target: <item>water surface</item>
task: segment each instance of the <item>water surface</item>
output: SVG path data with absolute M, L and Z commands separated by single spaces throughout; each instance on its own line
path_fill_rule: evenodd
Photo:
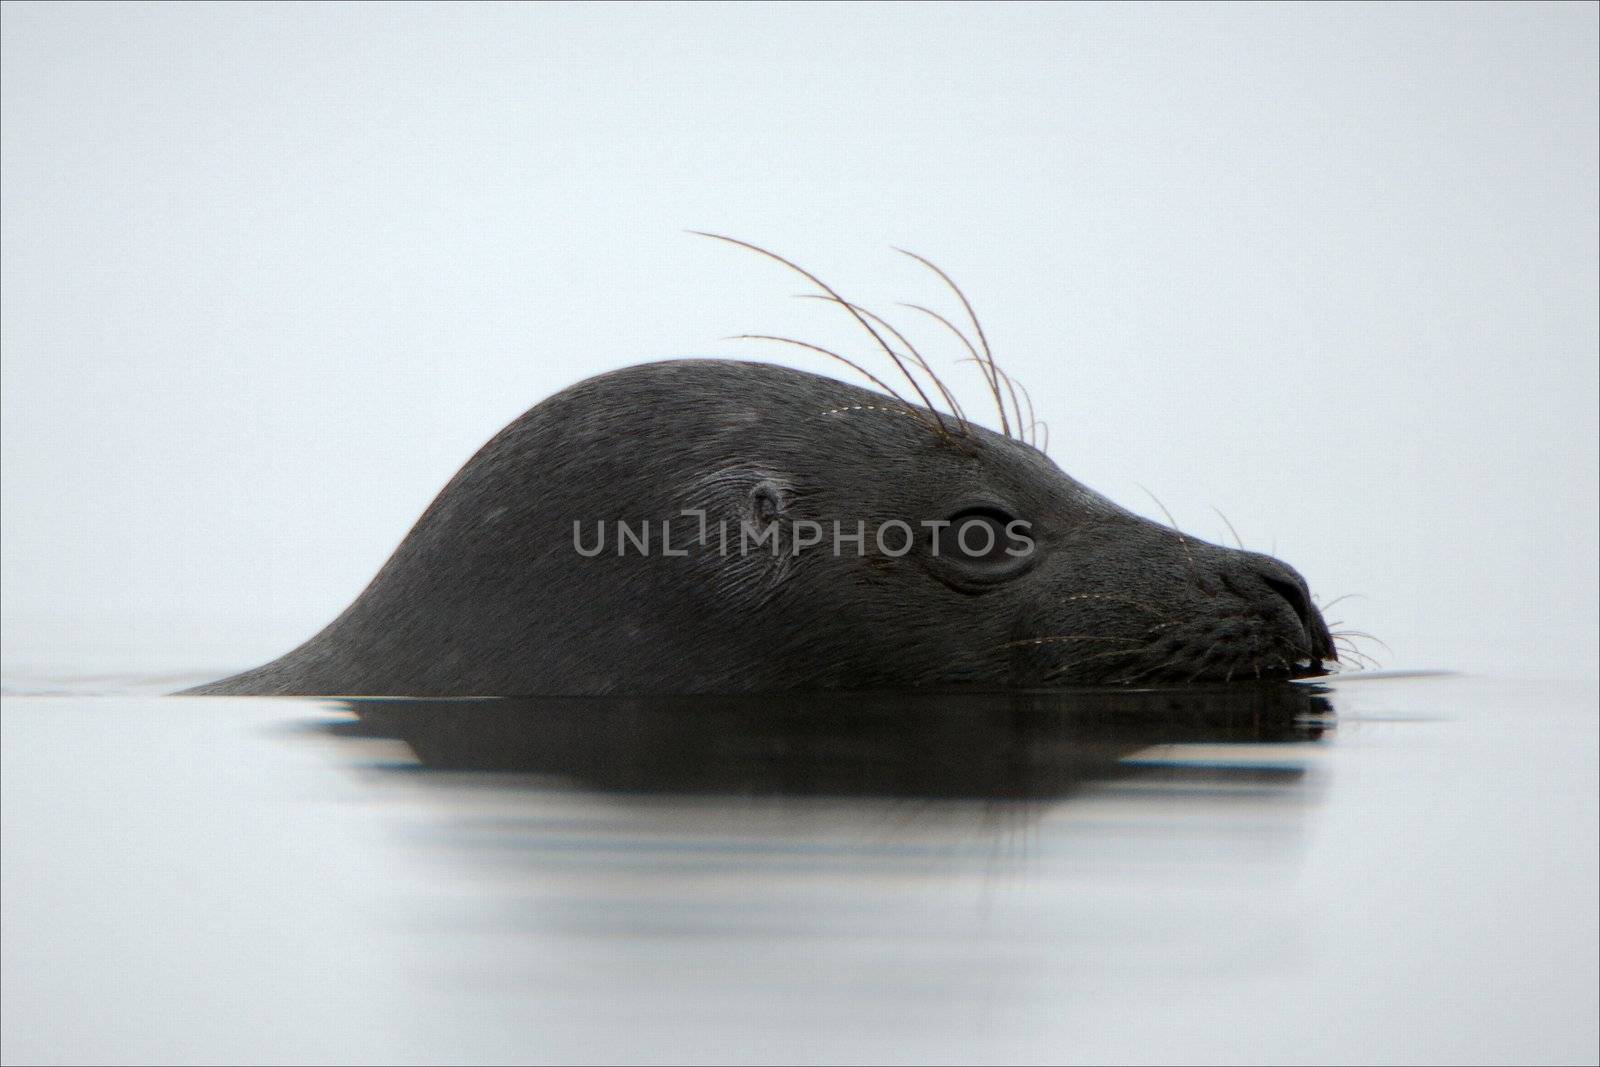
M 3 1050 L 6 1061 L 686 1062 L 1594 1061 L 1596 1050 L 1596 698 L 1593 684 L 1348 676 L 1317 683 L 1173 692 L 907 696 L 860 694 L 757 700 L 351 701 L 98 695 L 9 695 L 3 701 Z

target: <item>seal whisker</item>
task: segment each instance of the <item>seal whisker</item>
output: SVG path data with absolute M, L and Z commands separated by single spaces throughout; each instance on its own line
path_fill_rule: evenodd
M 993 647 L 1001 648 L 1042 645 L 1051 643 L 1086 642 L 1117 642 L 1133 644 L 1143 643 L 1138 639 L 1100 635 L 1052 635 L 1043 637 L 1023 639 L 1004 643 Z
M 747 249 L 781 264 L 810 281 L 839 302 L 868 333 L 907 379 L 922 400 L 925 407 L 932 415 L 938 426 L 938 430 L 943 436 L 950 437 L 948 428 L 921 385 L 905 364 L 877 330 L 830 286 L 813 273 L 774 252 L 748 242 L 727 236 L 691 229 L 690 233 L 729 243 Z
M 1172 514 L 1155 494 L 1144 485 L 1138 486 L 1155 502 L 1167 519 L 1169 526 L 1179 538 L 1190 573 L 1192 579 L 1197 588 L 1204 590 L 1204 586 L 1200 581 L 1194 559 L 1186 536 L 1178 526 Z
M 1349 654 L 1362 657 L 1376 666 L 1378 662 L 1375 656 L 1367 653 L 1356 645 L 1356 639 L 1369 640 L 1382 647 L 1391 656 L 1395 655 L 1393 649 L 1380 639 L 1361 631 L 1339 630 L 1330 630 L 1330 637 L 1336 648 Z
M 1074 661 L 1075 664 L 1087 663 L 1095 660 L 1136 654 L 1148 651 L 1150 646 L 1142 645 L 1137 648 L 1108 650 L 1082 657 Z
M 1213 505 L 1212 509 L 1224 523 L 1235 541 L 1237 548 L 1241 551 L 1245 551 L 1245 547 L 1235 527 L 1224 513 Z
M 1366 631 L 1347 629 L 1330 631 L 1334 637 L 1359 638 L 1371 641 L 1379 645 L 1392 655 L 1394 650 L 1380 639 Z
M 1335 637 L 1334 642 L 1336 651 L 1373 667 L 1379 666 L 1379 661 L 1371 655 L 1359 649 L 1349 642 L 1347 638 Z
M 1370 659 L 1373 658 L 1357 646 L 1351 638 L 1343 634 L 1335 633 L 1331 635 L 1331 640 L 1338 649 L 1366 657 Z
M 1042 425 L 1041 420 L 1036 419 L 1034 405 L 1031 399 L 1031 394 L 1022 381 L 1007 378 L 1013 381 L 1015 385 L 1022 393 L 1028 409 L 1028 426 L 1024 432 L 1028 437 L 1028 443 L 1037 447 L 1036 442 L 1037 438 L 1032 435 L 1035 427 Z
M 1050 670 L 1045 676 L 1046 681 L 1056 680 L 1071 674 L 1074 670 L 1097 660 L 1138 655 L 1149 650 L 1149 645 L 1141 645 L 1135 648 L 1109 650 L 1085 656 L 1075 658 Z
M 1018 400 L 1016 385 L 1008 374 L 996 366 L 996 371 L 1000 374 L 1010 398 L 1017 420 L 1019 433 L 1023 432 L 1021 424 L 1023 418 L 1020 404 Z M 1025 440 L 1024 443 L 1032 443 Z
M 1144 601 L 1115 594 L 1093 593 L 1080 593 L 1057 598 L 1062 603 L 1086 600 L 1102 600 L 1128 604 L 1143 608 L 1160 618 L 1167 620 L 1172 619 L 1165 612 Z
M 957 338 L 971 355 L 971 361 L 977 364 L 1002 416 L 1002 426 L 1006 427 L 1004 411 L 997 378 L 967 335 L 946 317 L 940 313 L 923 305 L 911 303 L 901 303 L 899 306 L 925 314 L 941 324 Z M 1005 436 L 1010 436 L 1008 427 Z
M 1372 657 L 1347 646 L 1341 646 L 1338 651 L 1342 654 L 1339 658 L 1347 656 L 1356 662 L 1357 666 L 1363 669 L 1379 669 L 1381 664 Z
M 879 378 L 851 359 L 824 347 L 796 339 L 773 335 L 742 334 L 729 336 L 726 340 L 762 340 L 788 344 L 810 350 L 832 358 L 855 370 L 887 393 L 891 397 L 906 406 L 908 413 L 920 419 L 915 407 L 908 401 Z
M 989 371 L 989 367 L 982 356 L 978 354 L 978 349 L 955 323 L 929 307 L 924 307 L 920 304 L 900 304 L 905 309 L 913 310 L 928 316 L 955 335 L 956 340 L 962 342 L 963 347 L 971 353 L 971 361 L 976 364 L 984 377 L 984 386 L 989 386 L 990 395 L 995 398 L 995 403 L 1000 403 L 1000 386 Z
M 849 308 L 867 317 L 878 324 L 904 345 L 910 358 L 928 375 L 950 408 L 951 412 L 962 424 L 964 431 L 969 421 L 959 402 L 911 341 L 898 329 L 882 316 L 860 305 L 846 304 Z M 813 299 L 836 303 L 846 303 L 838 298 L 822 294 L 809 294 L 800 294 L 801 299 Z
M 1132 685 L 1172 666 L 1178 662 L 1178 657 L 1173 657 L 1165 661 L 1150 667 L 1117 677 L 1109 680 L 1111 684 Z
M 1017 383 L 1003 370 L 997 367 L 995 369 L 999 374 L 1002 382 L 1005 386 L 1010 398 L 1017 420 L 1020 433 L 1023 426 L 1023 416 L 1017 393 Z M 1028 444 L 1033 444 L 1025 436 L 1019 439 Z M 973 362 L 969 359 L 963 359 L 956 362 Z
M 928 259 L 914 252 L 898 247 L 894 250 L 917 261 L 941 278 L 957 297 L 972 323 L 990 370 L 990 382 L 1000 413 L 1003 434 L 1010 437 L 1010 430 L 1000 394 L 998 377 L 999 371 L 980 321 L 965 294 L 947 273 Z
M 1353 598 L 1364 597 L 1364 594 L 1354 593 L 1348 593 L 1335 598 L 1325 604 L 1318 605 L 1320 611 L 1326 614 L 1332 607 L 1345 600 Z
M 849 405 L 841 407 L 830 408 L 822 411 L 821 415 L 837 415 L 859 411 L 866 411 L 887 413 L 910 417 L 912 413 L 903 408 L 885 407 L 874 405 Z

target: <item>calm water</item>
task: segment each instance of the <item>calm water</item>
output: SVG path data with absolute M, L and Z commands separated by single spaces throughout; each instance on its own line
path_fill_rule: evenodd
M 790 698 L 779 701 L 370 701 L 174 698 L 130 694 L 127 684 L 13 685 L 3 704 L 3 1057 L 8 1062 L 648 1062 L 1595 1061 L 1597 1051 L 1597 703 L 1594 683 L 1547 684 L 1454 677 L 1347 676 L 1324 684 L 1118 694 Z

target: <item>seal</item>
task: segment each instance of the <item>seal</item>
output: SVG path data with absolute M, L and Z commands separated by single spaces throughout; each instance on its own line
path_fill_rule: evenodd
M 1301 575 L 1273 557 L 1202 542 L 1125 510 L 1070 478 L 1037 448 L 976 426 L 947 437 L 876 392 L 811 373 L 758 362 L 680 360 L 639 365 L 583 381 L 529 410 L 486 444 L 446 486 L 359 598 L 325 630 L 282 658 L 192 693 L 462 695 L 748 692 L 789 689 L 1210 681 L 1314 673 L 1336 653 Z M 829 535 L 809 546 L 805 521 L 852 538 L 837 553 Z M 1023 540 L 999 535 L 1020 520 L 1033 547 L 1007 556 Z M 735 529 L 748 543 L 723 547 Z
M 952 412 L 901 397 L 851 360 L 885 392 L 769 363 L 703 359 L 646 363 L 587 379 L 541 402 L 497 434 L 452 478 L 361 595 L 320 633 L 278 660 L 190 691 L 197 694 L 464 695 L 742 694 L 802 689 L 1003 688 L 1208 682 L 1315 675 L 1339 655 L 1302 575 L 1274 557 L 1201 541 L 1124 509 L 1069 477 L 1039 448 L 1009 379 L 993 364 L 979 327 L 974 353 L 1001 411 L 1001 432 L 976 425 L 934 377 Z M 913 385 L 926 362 L 906 344 L 883 346 Z M 883 341 L 886 323 L 821 287 Z

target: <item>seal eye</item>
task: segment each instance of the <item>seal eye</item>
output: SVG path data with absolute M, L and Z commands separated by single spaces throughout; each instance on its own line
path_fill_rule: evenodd
M 929 539 L 929 555 L 946 581 L 959 587 L 983 586 L 1021 574 L 1033 561 L 1035 543 L 1029 533 L 1029 524 L 998 508 L 984 506 L 963 509 L 952 515 L 945 526 L 935 529 Z

